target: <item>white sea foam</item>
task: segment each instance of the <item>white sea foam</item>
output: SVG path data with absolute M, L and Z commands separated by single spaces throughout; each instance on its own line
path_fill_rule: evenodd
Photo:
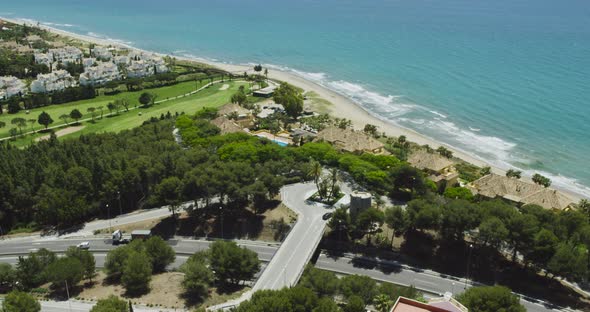
M 478 132 L 482 130 L 478 128 L 474 128 L 470 126 L 469 128 L 471 131 Z
M 445 118 L 446 120 L 447 116 L 443 114 L 433 110 L 429 110 L 429 112 L 442 118 Z
M 117 43 L 128 45 L 132 45 L 134 43 L 133 42 L 120 39 L 112 38 L 108 36 L 101 34 L 93 32 L 87 32 L 87 36 L 91 37 L 108 41 L 112 42 Z
M 52 27 L 73 27 L 76 25 L 70 24 L 64 24 L 49 22 L 40 22 L 41 24 Z

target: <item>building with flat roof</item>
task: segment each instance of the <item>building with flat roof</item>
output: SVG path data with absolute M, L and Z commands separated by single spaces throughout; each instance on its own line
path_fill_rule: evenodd
M 253 91 L 253 95 L 257 97 L 261 97 L 268 98 L 272 97 L 276 88 L 276 86 L 272 85 L 255 91 Z
M 468 309 L 460 303 L 451 297 L 450 294 L 445 294 L 444 298 L 437 298 L 425 303 L 403 297 L 400 296 L 393 306 L 390 312 L 468 312 Z

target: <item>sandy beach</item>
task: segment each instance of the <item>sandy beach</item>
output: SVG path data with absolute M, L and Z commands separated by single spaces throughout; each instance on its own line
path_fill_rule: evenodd
M 481 167 L 488 166 L 492 167 L 492 172 L 503 175 L 506 171 L 490 164 L 483 159 L 435 140 L 409 129 L 382 120 L 372 115 L 352 100 L 336 92 L 307 79 L 290 72 L 273 69 L 268 69 L 268 78 L 287 82 L 300 88 L 307 92 L 314 92 L 321 98 L 332 103 L 325 108 L 329 111 L 330 115 L 351 120 L 355 129 L 362 129 L 367 124 L 372 124 L 378 126 L 378 131 L 394 137 L 402 135 L 406 136 L 408 140 L 421 145 L 427 144 L 433 148 L 443 146 L 452 151 L 455 157 Z M 59 35 L 73 38 L 79 40 L 106 46 L 115 46 L 138 50 L 165 56 L 170 55 L 140 49 L 119 42 L 82 35 L 43 25 L 38 26 Z M 250 74 L 255 73 L 251 65 L 241 65 L 216 62 L 201 58 L 191 58 L 172 55 L 175 59 L 199 62 L 222 69 L 226 71 L 238 74 L 246 72 Z M 583 197 L 566 189 L 560 189 L 576 201 Z M 19 24 L 27 23 L 31 25 L 30 21 L 17 20 L 1 17 L 6 21 Z M 524 177 L 521 179 L 531 181 L 530 178 Z

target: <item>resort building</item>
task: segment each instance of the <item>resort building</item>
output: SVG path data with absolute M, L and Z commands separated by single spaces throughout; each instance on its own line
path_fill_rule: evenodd
M 56 91 L 60 91 L 70 87 L 74 87 L 77 85 L 77 81 L 65 70 L 56 70 L 52 72 L 47 74 L 38 74 L 36 79 L 30 84 L 31 92 L 36 93 L 43 93 Z
M 428 303 L 424 303 L 414 300 L 399 296 L 395 303 L 390 311 L 391 312 L 468 312 L 468 309 L 456 300 L 452 298 L 451 293 L 446 293 L 443 298 L 439 298 L 431 299 Z
M 112 57 L 112 54 L 109 49 L 104 47 L 96 46 L 91 51 L 91 56 L 92 56 L 102 61 L 110 61 Z
M 440 188 L 445 188 L 448 186 L 452 186 L 458 183 L 459 174 L 454 166 L 454 162 L 447 158 L 435 152 L 431 152 L 421 149 L 413 152 L 408 158 L 408 163 L 417 168 L 424 171 L 428 176 L 428 178 L 434 182 Z
M 519 205 L 535 204 L 548 209 L 555 209 L 564 210 L 572 207 L 574 203 L 572 199 L 559 191 L 541 186 L 536 184 L 523 181 L 515 178 L 498 175 L 492 173 L 481 178 L 467 185 L 474 195 L 478 195 L 489 198 L 500 198 Z
M 169 71 L 163 59 L 159 57 L 154 57 L 150 58 L 145 58 L 141 60 L 135 61 L 131 61 L 131 65 L 127 66 L 127 76 L 131 78 L 137 78 L 149 76 L 160 73 L 164 73 Z
M 25 94 L 27 90 L 25 83 L 19 79 L 13 76 L 4 76 L 0 78 L 0 99 L 5 99 L 9 98 L 13 96 L 21 96 Z
M 221 134 L 226 134 L 230 133 L 243 132 L 244 130 L 237 124 L 232 120 L 225 116 L 221 116 L 214 119 L 210 122 L 219 128 L 220 128 L 221 132 Z
M 83 56 L 83 54 L 81 50 L 77 48 L 70 46 L 65 46 L 67 47 L 53 49 L 49 49 L 48 54 L 52 56 L 54 62 L 60 62 L 63 64 L 75 63 L 81 60 Z
M 113 80 L 118 80 L 122 77 L 117 67 L 114 63 L 104 62 L 100 62 L 95 66 L 86 68 L 84 72 L 80 76 L 80 85 L 100 85 Z
M 115 56 L 114 59 L 114 63 L 118 65 L 125 65 L 125 66 L 130 64 L 131 60 L 129 56 L 121 55 L 123 56 Z
M 242 128 L 248 128 L 254 126 L 254 118 L 252 113 L 250 110 L 243 107 L 238 104 L 232 103 L 224 105 L 218 109 L 218 114 L 221 116 L 225 116 L 230 119 L 231 119 Z
M 92 66 L 96 64 L 96 59 L 94 58 L 85 58 L 82 60 L 82 64 L 84 68 L 86 68 Z
M 35 63 L 37 64 L 41 64 L 45 65 L 49 68 L 53 62 L 53 55 L 49 53 L 35 53 L 34 55 Z
M 361 153 L 366 152 L 375 154 L 379 154 L 383 153 L 384 145 L 377 140 L 363 132 L 351 130 L 352 129 L 343 129 L 332 126 L 323 130 L 317 134 L 316 141 L 325 141 L 330 143 L 337 148 L 343 151 L 355 153 Z

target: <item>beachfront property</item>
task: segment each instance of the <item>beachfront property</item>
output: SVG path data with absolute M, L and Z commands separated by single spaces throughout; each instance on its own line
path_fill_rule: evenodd
M 116 64 L 108 62 L 98 62 L 96 66 L 85 68 L 85 71 L 81 74 L 79 79 L 80 85 L 86 86 L 87 85 L 93 85 L 91 86 L 101 85 L 107 82 L 121 79 L 121 75 L 118 68 Z
M 253 91 L 253 96 L 260 97 L 268 98 L 272 97 L 276 88 L 276 86 L 272 85 L 269 86 L 255 91 Z
M 535 204 L 547 209 L 552 209 L 565 210 L 574 207 L 574 201 L 568 196 L 556 190 L 544 187 L 540 185 L 520 180 L 516 178 L 499 175 L 491 173 L 467 185 L 474 195 L 478 195 L 488 198 L 501 198 L 509 202 L 520 205 Z
M 0 78 L 0 99 L 5 99 L 9 98 L 13 96 L 20 96 L 24 95 L 27 91 L 26 84 L 21 80 L 16 77 L 12 76 L 4 76 Z
M 354 153 L 361 153 L 366 152 L 376 154 L 382 154 L 384 150 L 384 145 L 373 137 L 363 132 L 350 129 L 342 129 L 337 127 L 331 126 L 319 132 L 316 137 L 315 141 L 326 141 L 342 151 Z
M 53 72 L 46 74 L 38 74 L 36 80 L 32 81 L 30 86 L 31 92 L 36 93 L 44 93 L 64 90 L 64 89 L 77 86 L 77 82 L 75 78 L 70 75 L 70 73 L 64 70 L 54 70 Z
M 403 297 L 399 297 L 389 312 L 468 312 L 467 308 L 452 297 L 450 293 L 446 293 L 444 297 L 440 298 L 435 298 L 430 300 L 426 303 L 421 302 Z
M 160 57 L 155 56 L 150 58 L 146 57 L 140 60 L 132 60 L 130 65 L 127 66 L 127 77 L 132 78 L 139 78 L 153 75 L 155 74 L 168 72 L 169 70 L 164 60 Z
M 91 50 L 91 56 L 92 56 L 102 61 L 109 61 L 111 60 L 113 56 L 111 52 L 108 48 L 99 46 L 97 46 L 92 49 Z
M 427 174 L 429 179 L 435 183 L 439 189 L 456 185 L 458 182 L 459 174 L 455 167 L 453 161 L 435 152 L 422 149 L 420 149 L 413 152 L 408 158 L 408 163 L 417 168 L 423 171 Z
M 49 68 L 53 62 L 53 55 L 49 53 L 34 53 L 34 57 L 36 65 L 37 64 L 41 64 L 45 65 Z

